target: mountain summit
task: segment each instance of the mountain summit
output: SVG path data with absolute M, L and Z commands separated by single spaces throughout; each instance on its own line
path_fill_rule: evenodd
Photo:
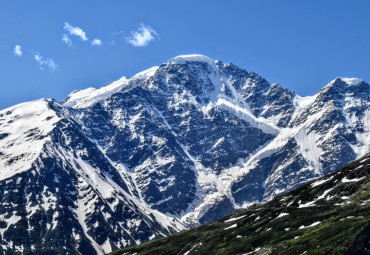
M 302 97 L 276 83 L 272 84 L 256 73 L 200 55 L 177 56 L 157 67 L 153 67 L 128 79 L 124 77 L 99 89 L 92 88 L 72 92 L 66 99 L 59 103 L 51 99 L 43 99 L 14 106 L 0 112 L 0 202 L 0 251 L 28 253 L 52 250 L 57 254 L 101 254 L 163 236 L 194 226 L 216 220 L 250 204 L 269 200 L 276 196 L 335 170 L 370 152 L 370 86 L 359 79 L 336 78 L 312 97 Z

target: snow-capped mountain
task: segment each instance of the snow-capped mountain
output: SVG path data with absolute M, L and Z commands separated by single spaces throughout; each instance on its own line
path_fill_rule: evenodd
M 216 220 L 250 204 L 265 201 L 323 175 L 336 170 L 370 151 L 370 85 L 360 79 L 336 78 L 312 97 L 302 97 L 278 84 L 271 84 L 258 74 L 200 55 L 188 55 L 173 58 L 160 66 L 151 68 L 128 79 L 124 77 L 99 89 L 90 88 L 73 92 L 60 104 L 49 98 L 13 106 L 0 112 L 0 202 L 0 252 L 5 250 L 23 253 L 57 248 L 66 253 L 99 254 L 170 234 L 186 228 Z

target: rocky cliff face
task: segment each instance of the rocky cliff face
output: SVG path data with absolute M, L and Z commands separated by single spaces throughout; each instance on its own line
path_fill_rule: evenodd
M 73 92 L 59 104 L 52 99 L 29 102 L 0 111 L 0 200 L 3 205 L 0 209 L 0 250 L 29 252 L 62 247 L 70 253 L 94 254 L 106 252 L 170 234 L 185 228 L 216 220 L 250 204 L 265 201 L 343 166 L 370 151 L 370 86 L 360 79 L 336 78 L 314 96 L 303 98 L 277 84 L 271 84 L 258 74 L 199 55 L 177 57 L 128 79 L 124 78 L 98 89 L 91 88 Z

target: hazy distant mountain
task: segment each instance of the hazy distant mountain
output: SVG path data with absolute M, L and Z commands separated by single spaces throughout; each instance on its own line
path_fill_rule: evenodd
M 0 252 L 9 251 L 27 254 L 32 252 L 58 248 L 61 253 L 99 254 L 167 235 L 183 229 L 216 220 L 250 204 L 269 200 L 276 196 L 330 172 L 370 152 L 370 87 L 365 81 L 352 78 L 336 78 L 312 97 L 301 97 L 278 84 L 271 84 L 258 74 L 199 55 L 176 57 L 159 66 L 140 73 L 129 79 L 124 78 L 98 89 L 91 88 L 73 92 L 60 104 L 49 98 L 13 106 L 0 112 L 0 245 Z

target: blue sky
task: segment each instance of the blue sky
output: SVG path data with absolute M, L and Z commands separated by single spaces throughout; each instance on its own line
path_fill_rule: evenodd
M 361 78 L 370 82 L 370 1 L 329 1 L 287 1 L 242 0 L 238 1 L 192 1 L 161 0 L 151 1 L 139 0 L 131 1 L 69 1 L 32 1 L 2 0 L 0 4 L 0 109 L 22 102 L 37 99 L 41 97 L 54 98 L 59 101 L 66 97 L 71 91 L 88 87 L 100 87 L 123 76 L 129 77 L 154 65 L 158 65 L 177 55 L 198 53 L 226 62 L 231 62 L 250 71 L 255 71 L 271 82 L 277 82 L 303 96 L 314 94 L 328 82 L 338 76 Z

